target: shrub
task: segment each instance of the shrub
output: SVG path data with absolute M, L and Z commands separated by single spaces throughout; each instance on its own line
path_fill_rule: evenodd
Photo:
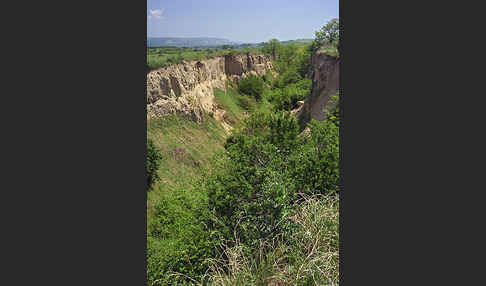
M 292 206 L 297 192 L 312 194 L 332 194 L 338 191 L 339 165 L 338 127 L 332 122 L 310 122 L 310 134 L 307 138 L 298 136 L 298 125 L 296 119 L 288 113 L 284 112 L 270 115 L 256 113 L 247 119 L 243 128 L 228 138 L 225 146 L 229 160 L 209 177 L 204 187 L 209 197 L 209 204 L 217 219 L 212 226 L 227 239 L 231 239 L 236 232 L 244 245 L 255 246 L 261 239 L 265 239 L 279 231 L 291 228 L 290 224 L 278 223 L 293 212 Z
M 263 79 L 252 74 L 240 80 L 238 87 L 239 91 L 245 94 L 253 97 L 258 100 L 259 100 L 263 93 L 264 89 L 264 83 Z
M 280 112 L 270 116 L 269 124 L 270 130 L 268 137 L 268 141 L 279 149 L 280 151 L 288 153 L 296 146 L 299 127 L 296 119 L 287 112 Z
M 311 197 L 304 197 L 302 202 L 298 203 L 296 215 L 291 218 L 296 222 L 296 227 L 291 231 L 282 235 L 278 235 L 261 243 L 256 250 L 259 255 L 249 255 L 244 252 L 245 246 L 236 240 L 233 246 L 224 245 L 221 252 L 227 259 L 213 259 L 208 274 L 205 278 L 211 285 L 219 285 L 223 286 L 230 285 L 337 285 L 338 281 L 339 245 L 339 203 L 336 196 L 315 196 Z
M 272 85 L 273 79 L 273 77 L 272 72 L 268 71 L 267 71 L 264 76 L 263 78 L 265 82 L 271 85 Z
M 337 47 L 337 46 L 339 39 L 339 19 L 335 18 L 333 19 L 332 19 L 323 26 L 321 28 L 319 31 L 315 32 L 315 40 L 317 47 L 321 47 L 325 45 L 333 45 Z
M 299 191 L 310 192 L 320 194 L 328 194 L 335 193 L 339 188 L 339 127 L 335 125 L 333 121 L 324 121 L 320 122 L 313 120 L 309 123 L 310 131 L 310 137 L 306 140 L 305 144 L 298 144 L 299 148 L 288 157 L 288 174 L 296 185 Z
M 297 70 L 292 68 L 285 71 L 280 77 L 278 81 L 278 87 L 282 88 L 289 84 L 296 83 L 302 79 L 301 75 L 299 74 Z
M 162 156 L 159 149 L 156 147 L 151 139 L 147 139 L 147 144 L 146 148 L 147 148 L 146 160 L 147 190 L 150 190 L 154 184 L 159 178 L 159 176 L 157 172 L 160 165 L 161 159 L 162 161 Z
M 335 95 L 332 95 L 329 100 L 328 106 L 330 106 L 329 108 L 325 108 L 324 112 L 326 112 L 327 118 L 327 120 L 332 121 L 335 125 L 339 127 L 340 123 L 340 117 L 339 98 L 339 94 Z
M 281 43 L 276 39 L 271 39 L 270 41 L 266 42 L 262 48 L 262 51 L 267 55 L 271 56 L 273 60 L 277 59 L 279 52 L 280 54 L 281 47 Z
M 210 234 L 207 230 L 202 222 L 207 219 L 207 206 L 196 202 L 190 198 L 188 194 L 174 192 L 160 199 L 155 206 L 154 218 L 149 221 L 147 232 L 147 273 L 148 285 L 177 285 L 191 280 L 188 278 L 195 279 L 204 273 L 207 269 L 206 259 L 213 256 L 213 244 L 210 238 Z
M 281 89 L 277 94 L 277 92 L 273 94 L 273 100 L 274 104 L 276 110 L 285 110 L 289 111 L 297 107 L 297 101 L 304 100 L 310 92 L 310 90 L 313 81 L 305 79 L 307 80 L 301 80 L 296 83 L 290 84 Z
M 252 106 L 251 102 L 250 102 L 249 98 L 241 95 L 235 95 L 235 96 L 237 99 L 237 104 L 245 110 L 250 110 Z
M 233 133 L 227 140 L 225 147 L 229 158 L 225 165 L 220 167 L 206 182 L 205 188 L 209 196 L 210 206 L 218 219 L 213 226 L 227 239 L 232 238 L 235 229 L 243 243 L 254 246 L 259 240 L 264 239 L 281 230 L 291 226 L 279 222 L 292 211 L 291 205 L 295 194 L 295 188 L 293 183 L 284 171 L 285 167 L 285 158 L 297 144 L 298 125 L 295 119 L 288 113 L 273 114 L 255 113 L 245 120 L 243 128 L 238 132 Z
M 226 239 L 232 239 L 235 230 L 243 243 L 250 246 L 256 246 L 259 240 L 268 237 L 286 225 L 277 224 L 289 211 L 289 202 L 293 199 L 294 189 L 287 177 L 279 171 L 282 161 L 281 156 L 274 145 L 264 142 L 261 138 L 240 134 L 232 135 L 232 143 L 228 144 L 227 148 L 230 159 L 223 168 L 214 173 L 212 177 L 207 180 L 205 188 L 208 193 L 210 206 L 218 220 L 213 223 L 213 227 Z

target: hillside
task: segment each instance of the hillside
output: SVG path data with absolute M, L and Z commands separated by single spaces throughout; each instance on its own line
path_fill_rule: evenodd
M 257 108 L 257 102 L 251 98 L 247 99 L 237 92 L 231 85 L 236 83 L 242 78 L 252 74 L 263 75 L 268 71 L 272 70 L 271 62 L 262 55 L 245 54 L 222 56 L 200 61 L 189 61 L 154 70 L 147 74 L 147 135 L 162 152 L 165 160 L 159 171 L 162 180 L 155 185 L 155 190 L 149 194 L 148 206 L 150 211 L 153 201 L 177 187 L 183 187 L 190 186 L 193 179 L 201 175 L 204 169 L 209 167 L 209 161 L 213 155 L 223 150 L 223 145 L 231 129 L 239 124 L 250 110 Z
M 147 138 L 151 139 L 163 158 L 157 172 L 159 178 L 148 192 L 147 209 L 147 285 L 336 285 L 338 278 L 338 203 L 337 199 L 339 171 L 338 124 L 319 113 L 321 107 L 335 113 L 336 107 L 328 97 L 336 91 L 339 83 L 338 68 L 339 58 L 318 52 L 311 53 L 308 45 L 281 45 L 274 60 L 268 55 L 256 53 L 231 53 L 203 59 L 188 60 L 151 70 L 147 75 Z

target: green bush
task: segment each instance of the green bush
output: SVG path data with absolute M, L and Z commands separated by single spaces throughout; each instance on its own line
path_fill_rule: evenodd
M 159 149 L 156 147 L 151 139 L 147 139 L 147 143 L 146 164 L 147 186 L 147 190 L 150 190 L 154 184 L 159 178 L 159 176 L 157 172 L 160 165 L 161 159 L 162 161 L 162 156 Z
M 335 125 L 339 127 L 340 123 L 340 117 L 339 98 L 339 94 L 335 95 L 332 95 L 329 100 L 329 103 L 328 103 L 331 107 L 324 110 L 326 112 L 327 116 L 327 120 L 332 121 Z
M 194 279 L 203 274 L 207 269 L 206 259 L 213 256 L 214 243 L 212 241 L 209 233 L 203 223 L 208 218 L 207 206 L 192 199 L 190 195 L 183 193 L 173 193 L 160 199 L 155 206 L 154 218 L 149 221 L 147 232 L 147 277 L 149 284 L 160 285 L 169 285 L 178 284 L 191 281 L 187 277 Z M 153 283 L 158 280 L 160 283 Z
M 274 78 L 272 73 L 273 72 L 267 71 L 264 76 L 263 78 L 265 82 L 271 86 L 273 83 Z
M 329 21 L 323 26 L 322 26 L 320 30 L 315 32 L 315 42 L 318 47 L 321 47 L 325 45 L 329 45 L 337 47 L 339 39 L 339 19 L 335 18 Z
M 229 158 L 225 165 L 220 167 L 206 182 L 205 188 L 208 193 L 210 206 L 218 220 L 213 226 L 227 239 L 231 238 L 236 230 L 239 238 L 246 245 L 255 246 L 261 240 L 291 226 L 289 224 L 279 223 L 283 217 L 290 215 L 292 211 L 291 206 L 295 196 L 295 186 L 284 170 L 286 158 L 298 144 L 298 124 L 294 117 L 287 113 L 270 114 L 254 113 L 244 122 L 244 127 L 238 132 L 234 132 L 227 140 L 225 147 Z
M 292 84 L 287 85 L 281 89 L 276 89 L 280 92 L 274 92 L 272 99 L 276 110 L 285 110 L 289 111 L 297 107 L 297 101 L 304 100 L 310 92 L 312 81 L 307 79 L 304 79 Z
M 269 121 L 269 129 L 268 141 L 275 146 L 282 152 L 289 153 L 298 143 L 297 139 L 299 128 L 297 121 L 294 117 L 287 112 L 279 112 L 281 113 L 271 114 Z
M 225 239 L 230 239 L 236 232 L 242 243 L 251 246 L 283 229 L 288 229 L 291 224 L 278 224 L 282 219 L 292 213 L 295 196 L 297 191 L 309 194 L 334 194 L 338 189 L 338 180 L 339 176 L 338 163 L 339 158 L 338 127 L 332 122 L 321 122 L 313 121 L 310 125 L 310 137 L 298 137 L 298 121 L 288 113 L 282 112 L 268 115 L 259 113 L 253 114 L 246 120 L 242 129 L 238 132 L 234 132 L 227 140 L 225 147 L 227 151 L 228 160 L 206 180 L 204 188 L 208 194 L 210 207 L 218 221 L 213 222 L 213 226 Z
M 288 69 L 281 75 L 277 83 L 277 86 L 281 88 L 285 87 L 287 85 L 294 83 L 296 83 L 302 79 L 301 75 L 300 75 L 296 69 Z
M 339 254 L 339 204 L 337 196 L 304 196 L 302 202 L 297 204 L 293 219 L 296 223 L 295 227 L 290 231 L 274 237 L 261 244 L 255 251 L 258 255 L 245 253 L 245 246 L 238 241 L 232 246 L 224 246 L 222 250 L 227 256 L 227 260 L 214 260 L 210 266 L 210 270 L 206 279 L 210 285 L 228 286 L 233 285 L 337 285 L 339 278 L 338 272 Z
M 245 94 L 253 97 L 258 100 L 260 99 L 263 94 L 264 90 L 264 83 L 263 79 L 252 74 L 250 74 L 250 75 L 240 80 L 238 87 L 239 91 Z
M 293 196 L 294 190 L 287 177 L 277 170 L 282 163 L 282 159 L 276 147 L 256 137 L 239 134 L 232 137 L 232 143 L 227 146 L 230 159 L 224 167 L 213 174 L 206 183 L 206 187 L 209 197 L 209 204 L 217 219 L 212 226 L 225 238 L 232 239 L 235 230 L 242 241 L 245 245 L 256 246 L 260 240 L 265 238 L 278 231 L 278 223 L 283 216 L 289 212 L 289 203 Z
M 288 158 L 288 174 L 299 189 L 307 193 L 312 192 L 312 194 L 332 194 L 339 190 L 339 128 L 333 121 L 318 121 L 312 120 L 309 125 L 310 129 L 310 137 L 306 139 L 305 143 L 300 145 Z

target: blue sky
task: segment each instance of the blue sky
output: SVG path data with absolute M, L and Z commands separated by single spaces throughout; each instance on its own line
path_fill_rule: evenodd
M 214 37 L 228 39 L 234 41 L 249 42 L 253 43 L 267 41 L 272 38 L 276 38 L 282 41 L 300 38 L 313 38 L 315 32 L 329 20 L 333 18 L 338 18 L 339 12 L 339 0 L 205 0 L 147 0 L 147 37 Z

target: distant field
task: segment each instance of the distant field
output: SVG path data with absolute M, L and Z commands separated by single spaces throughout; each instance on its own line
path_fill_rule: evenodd
M 262 44 L 241 44 L 243 45 L 229 46 L 224 46 L 216 48 L 207 48 L 175 47 L 171 46 L 159 47 L 147 47 L 147 65 L 149 69 L 154 69 L 167 66 L 173 64 L 181 63 L 184 60 L 188 61 L 195 60 L 201 60 L 228 54 L 238 54 L 250 52 L 253 53 L 262 53 Z M 283 45 L 292 44 L 299 46 L 306 45 L 312 42 L 312 39 L 300 39 L 298 40 L 294 40 L 281 42 Z
M 283 41 L 280 43 L 285 44 L 291 44 L 302 45 L 311 44 L 313 40 L 314 39 L 296 39 L 298 40 L 293 40 Z
M 184 60 L 188 61 L 193 60 L 201 60 L 217 56 L 225 55 L 231 53 L 236 54 L 250 52 L 257 53 L 262 52 L 257 48 L 244 48 L 234 49 L 212 48 L 208 48 L 204 49 L 200 48 L 174 47 L 158 47 L 154 48 L 147 48 L 147 64 L 150 69 L 154 69 L 167 66 L 171 64 L 175 64 L 180 63 Z

